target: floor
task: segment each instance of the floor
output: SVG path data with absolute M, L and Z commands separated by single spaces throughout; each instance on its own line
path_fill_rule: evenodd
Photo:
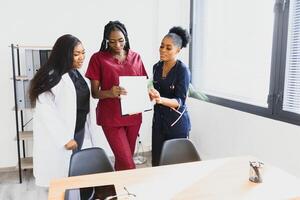
M 47 188 L 39 187 L 35 185 L 32 170 L 25 170 L 27 171 L 23 171 L 23 182 L 24 183 L 20 184 L 19 183 L 18 171 L 14 171 L 0 172 L 0 200 L 47 200 L 48 193 L 48 189 Z M 140 153 L 139 156 L 134 157 L 137 164 L 137 168 L 150 167 L 151 167 L 151 154 L 150 152 Z M 114 162 L 113 160 L 112 158 L 112 162 Z
M 0 174 L 0 199 L 3 200 L 28 200 L 47 199 L 48 193 L 47 188 L 39 187 L 35 185 L 32 170 L 25 170 L 27 171 L 23 171 L 23 183 L 19 185 L 19 180 L 18 171 L 2 172 Z

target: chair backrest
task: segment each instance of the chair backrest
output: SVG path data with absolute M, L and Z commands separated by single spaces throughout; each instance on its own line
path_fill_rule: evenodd
M 105 172 L 110 172 L 114 171 L 114 169 L 110 161 L 105 152 L 102 148 L 94 147 L 93 148 L 89 148 L 81 150 L 73 154 L 72 155 L 70 161 L 69 172 L 69 176 L 74 176 L 91 174 Z
M 196 161 L 200 161 L 201 159 L 195 147 L 192 142 L 188 139 L 184 138 L 179 138 L 177 139 L 173 139 L 165 141 L 163 145 L 159 165 L 165 165 L 172 164 L 189 162 Z

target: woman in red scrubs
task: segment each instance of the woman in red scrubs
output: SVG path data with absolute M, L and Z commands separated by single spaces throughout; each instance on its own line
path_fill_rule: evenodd
M 85 76 L 91 80 L 92 97 L 99 99 L 96 112 L 97 118 L 97 124 L 101 126 L 113 152 L 115 157 L 115 170 L 135 169 L 135 165 L 133 159 L 136 141 L 142 120 L 142 113 L 126 116 L 121 115 L 120 95 L 126 95 L 126 90 L 119 85 L 119 76 L 147 76 L 147 74 L 142 61 L 140 55 L 130 49 L 130 46 L 127 31 L 124 25 L 118 21 L 110 21 L 105 27 L 100 51 L 93 54 L 89 62 L 88 68 Z

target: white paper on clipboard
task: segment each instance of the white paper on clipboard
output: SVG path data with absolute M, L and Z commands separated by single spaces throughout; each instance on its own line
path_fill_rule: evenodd
M 119 79 L 119 86 L 123 87 L 127 91 L 127 95 L 121 95 L 121 111 L 122 115 L 127 115 L 139 113 L 150 110 L 154 107 L 153 106 L 149 98 L 147 86 L 148 81 L 146 76 L 120 76 Z

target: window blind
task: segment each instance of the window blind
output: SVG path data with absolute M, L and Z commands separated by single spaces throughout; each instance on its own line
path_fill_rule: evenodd
M 272 51 L 272 46 L 274 15 L 274 0 L 255 0 L 249 1 L 227 0 L 194 0 L 192 43 L 193 48 L 192 55 L 192 82 L 196 89 L 206 94 L 227 99 L 259 106 L 264 107 L 268 107 L 267 98 L 269 91 L 270 75 Z
M 284 89 L 283 106 L 282 110 L 300 114 L 300 0 L 291 0 L 290 2 L 289 23 L 288 35 L 287 54 L 286 59 L 285 80 Z

